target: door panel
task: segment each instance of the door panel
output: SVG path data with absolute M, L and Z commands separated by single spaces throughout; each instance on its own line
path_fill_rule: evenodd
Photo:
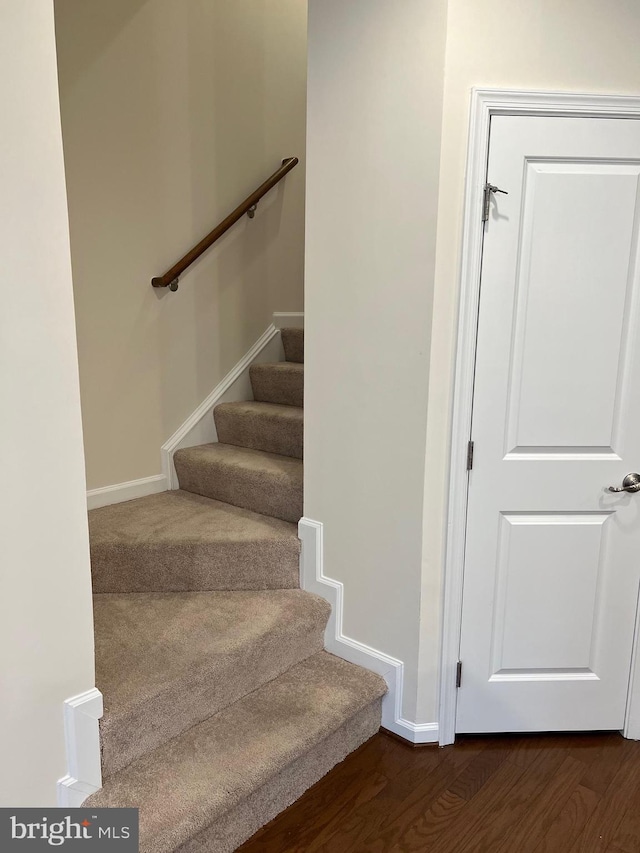
M 513 358 L 514 367 L 509 390 L 512 396 L 507 444 L 510 452 L 526 448 L 611 448 L 622 332 L 629 278 L 634 266 L 638 177 L 640 166 L 566 162 L 542 163 L 528 161 L 525 166 L 524 205 L 516 296 L 516 331 Z
M 474 467 L 470 473 L 461 644 L 463 675 L 458 698 L 457 727 L 458 732 L 611 729 L 623 728 L 640 576 L 640 494 L 612 493 L 606 488 L 640 467 L 640 389 L 638 232 L 640 227 L 640 123 L 632 120 L 501 116 L 492 118 L 487 179 L 510 194 L 495 196 L 485 228 L 473 413 Z
M 597 513 L 574 514 L 542 513 L 533 514 L 505 514 L 501 516 L 494 608 L 492 679 L 499 674 L 507 681 L 526 674 L 593 673 L 592 653 L 595 649 L 595 620 L 597 605 L 597 590 L 604 530 L 609 514 Z M 567 613 L 571 613 L 571 631 L 566 631 Z

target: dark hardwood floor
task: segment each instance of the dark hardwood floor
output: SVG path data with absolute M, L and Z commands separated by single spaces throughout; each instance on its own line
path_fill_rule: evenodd
M 451 853 L 640 853 L 640 742 L 627 741 L 617 734 L 594 734 L 460 737 L 455 746 L 412 748 L 381 732 L 341 763 L 294 804 L 239 849 L 244 853 L 383 853 L 389 851 Z

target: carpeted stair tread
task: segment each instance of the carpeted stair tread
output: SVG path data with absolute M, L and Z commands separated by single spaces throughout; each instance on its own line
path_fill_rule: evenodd
M 380 699 L 387 689 L 381 677 L 320 651 L 232 705 L 155 750 L 106 781 L 104 788 L 85 801 L 84 807 L 112 807 L 135 806 L 140 808 L 141 853 L 230 853 L 378 730 L 380 723 Z
M 290 362 L 304 363 L 304 330 L 297 328 L 285 328 L 281 330 L 281 336 L 286 360 Z
M 303 513 L 303 466 L 299 459 L 221 443 L 214 443 L 178 450 L 174 455 L 174 462 L 181 489 L 279 519 L 297 523 Z
M 303 409 L 299 407 L 252 401 L 221 403 L 214 410 L 214 416 L 219 442 L 302 459 L 303 452 Z
M 304 365 L 287 361 L 275 363 L 253 364 L 250 369 L 250 376 L 254 399 L 258 401 L 301 407 L 303 407 Z
M 109 776 L 132 761 L 232 703 L 323 647 L 323 635 L 330 609 L 326 601 L 302 590 L 111 594 L 94 595 L 94 612 L 96 643 L 96 683 L 104 696 L 105 712 L 101 725 L 104 776 Z
M 294 524 L 177 489 L 93 510 L 89 514 L 93 593 L 295 588 L 299 586 L 299 542 Z

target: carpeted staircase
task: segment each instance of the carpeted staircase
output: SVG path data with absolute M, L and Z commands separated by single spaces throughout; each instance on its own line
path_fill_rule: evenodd
M 97 684 L 104 696 L 105 713 L 100 725 L 104 787 L 85 802 L 87 806 L 139 806 L 142 853 L 226 853 L 232 851 L 379 729 L 381 698 L 387 688 L 380 677 L 322 651 L 329 604 L 299 588 L 299 543 L 295 524 L 302 515 L 303 379 L 303 331 L 285 328 L 282 333 L 286 362 L 251 366 L 254 401 L 220 404 L 214 412 L 219 443 L 179 450 L 173 457 L 181 489 L 91 511 L 90 524 L 96 641 Z

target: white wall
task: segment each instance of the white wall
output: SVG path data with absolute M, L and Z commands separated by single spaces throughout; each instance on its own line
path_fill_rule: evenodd
M 160 474 L 160 448 L 269 326 L 274 311 L 301 311 L 303 296 L 305 101 L 306 95 L 306 2 L 302 0 L 55 0 L 63 134 L 68 190 L 88 489 Z M 243 219 L 183 275 L 178 293 L 151 289 L 150 277 L 162 274 L 280 166 L 281 158 L 296 155 L 302 162 L 260 204 L 255 219 Z
M 325 574 L 345 583 L 344 634 L 405 662 L 404 714 L 415 719 L 420 611 L 423 482 L 432 295 L 433 291 L 446 3 L 420 0 L 311 0 L 309 7 L 307 194 L 307 233 L 305 283 L 305 516 L 325 523 Z
M 437 2 L 378 0 L 310 0 L 309 41 L 306 290 L 306 362 L 305 515 L 325 523 L 326 573 L 345 583 L 345 634 L 404 660 L 408 673 L 403 712 L 411 721 L 430 722 L 437 718 L 439 643 L 448 480 L 449 438 L 459 283 L 458 274 L 470 92 L 473 85 L 640 94 L 640 5 L 630 0 L 522 0 L 444 0 Z
M 437 677 L 440 628 L 439 606 L 441 594 L 448 471 L 450 420 L 459 284 L 458 278 L 470 92 L 473 86 L 640 94 L 640 52 L 637 39 L 640 32 L 640 4 L 632 0 L 521 0 L 515 4 L 512 0 L 449 0 L 442 135 L 436 269 L 429 383 L 429 403 L 425 481 L 425 517 L 423 563 L 423 601 L 418 708 L 418 719 L 433 719 L 437 700 Z
M 66 773 L 63 732 L 63 700 L 94 686 L 93 639 L 79 392 L 67 216 L 57 82 L 52 0 L 0 0 L 0 102 L 2 110 L 0 145 L 0 242 L 2 307 L 0 311 L 0 448 L 3 490 L 0 502 L 0 806 L 46 806 L 56 804 L 56 781 Z

